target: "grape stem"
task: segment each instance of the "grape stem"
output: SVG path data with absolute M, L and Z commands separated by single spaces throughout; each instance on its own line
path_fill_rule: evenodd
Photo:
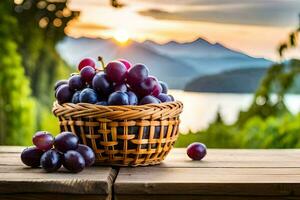
M 101 63 L 103 71 L 105 70 L 105 64 L 103 58 L 100 56 L 98 56 L 98 61 Z

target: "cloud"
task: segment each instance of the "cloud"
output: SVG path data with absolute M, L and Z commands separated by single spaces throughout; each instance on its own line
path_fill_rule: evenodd
M 73 23 L 70 25 L 72 29 L 73 29 L 88 30 L 86 31 L 91 30 L 105 30 L 109 29 L 109 27 L 102 25 L 98 24 L 90 23 L 74 22 L 76 23 Z
M 187 2 L 205 6 L 210 5 L 210 7 L 206 9 L 200 6 L 195 8 L 191 7 L 191 9 L 185 9 L 173 11 L 168 11 L 157 8 L 148 9 L 139 11 L 139 15 L 148 16 L 158 19 L 165 20 L 194 21 L 210 22 L 228 24 L 243 24 L 248 25 L 271 26 L 296 26 L 298 22 L 298 13 L 300 13 L 300 1 L 287 0 L 285 2 L 277 0 L 246 1 L 226 0 L 218 0 L 219 4 L 214 0 L 209 1 L 205 0 L 198 1 L 189 1 Z

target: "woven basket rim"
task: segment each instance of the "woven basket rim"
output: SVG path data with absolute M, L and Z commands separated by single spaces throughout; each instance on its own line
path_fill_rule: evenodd
M 140 105 L 132 106 L 134 105 L 114 106 L 105 106 L 86 103 L 77 103 L 79 104 L 67 103 L 61 105 L 55 100 L 52 111 L 55 116 L 68 117 L 66 118 L 73 117 L 83 117 L 94 118 L 92 117 L 113 120 L 123 120 L 146 119 L 164 119 L 169 118 L 176 117 L 182 112 L 183 106 L 182 102 L 178 101 L 161 103 L 159 104 L 150 104 Z

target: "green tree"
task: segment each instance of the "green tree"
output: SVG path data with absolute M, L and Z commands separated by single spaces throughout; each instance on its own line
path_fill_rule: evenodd
M 7 7 L 2 1 L 0 4 L 0 56 L 0 71 L 1 69 L 0 78 L 0 144 L 24 144 L 24 138 L 27 138 L 31 136 L 34 129 L 34 111 L 34 101 L 30 97 L 30 91 L 29 82 L 25 75 L 21 62 L 21 58 L 17 51 L 17 45 L 15 41 L 15 33 L 17 23 L 15 19 L 9 15 Z

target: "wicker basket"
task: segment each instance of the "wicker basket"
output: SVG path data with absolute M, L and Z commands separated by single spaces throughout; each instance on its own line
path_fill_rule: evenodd
M 178 137 L 179 115 L 182 111 L 183 105 L 180 101 L 175 102 L 134 106 L 105 106 L 82 103 L 76 104 L 68 103 L 61 105 L 55 102 L 53 108 L 53 114 L 59 118 L 61 131 L 69 131 L 74 133 L 80 138 L 80 142 L 91 147 L 94 151 L 96 155 L 96 164 L 106 165 L 133 166 L 159 164 L 167 155 L 173 146 Z

